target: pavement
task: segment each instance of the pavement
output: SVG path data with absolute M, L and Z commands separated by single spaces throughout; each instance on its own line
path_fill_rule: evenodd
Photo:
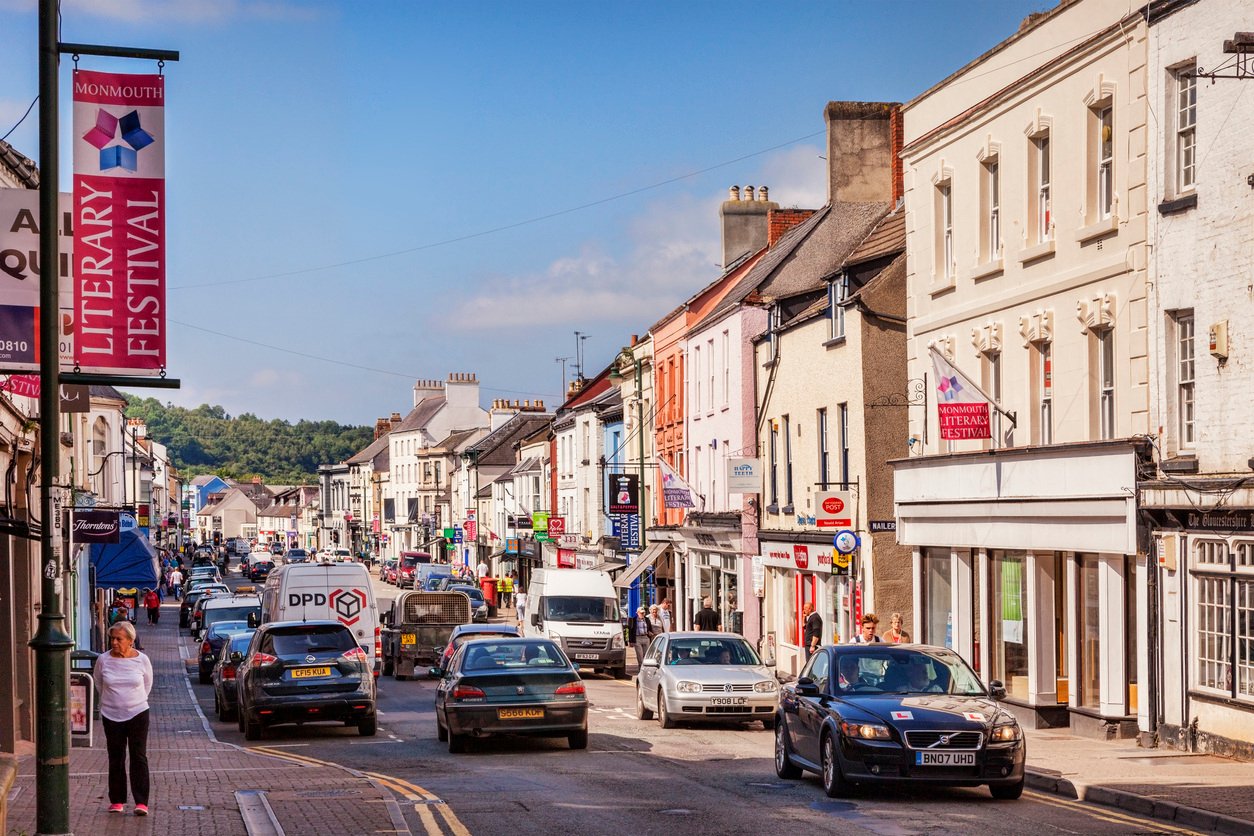
M 184 657 L 191 645 L 177 631 L 177 602 L 167 600 L 160 625 L 138 624 L 140 639 L 155 668 L 149 753 L 153 785 L 149 817 L 107 813 L 107 760 L 102 729 L 98 725 L 93 747 L 73 747 L 70 759 L 70 825 L 75 834 L 163 834 L 169 836 L 255 836 L 286 833 L 313 836 L 367 833 L 409 833 L 392 788 L 407 789 L 346 767 L 302 761 L 299 756 L 283 753 L 269 754 L 218 741 L 194 697 L 189 676 L 196 670 Z M 1191 829 L 1254 836 L 1254 764 L 1166 749 L 1141 749 L 1132 741 L 1108 742 L 1075 737 L 1061 730 L 1028 730 L 1028 788 L 1116 808 Z M 2 835 L 36 833 L 35 763 L 32 751 L 18 753 L 16 778 L 7 796 L 8 808 Z M 513 611 L 505 608 L 494 621 L 510 621 Z M 634 656 L 629 652 L 629 672 L 634 672 Z

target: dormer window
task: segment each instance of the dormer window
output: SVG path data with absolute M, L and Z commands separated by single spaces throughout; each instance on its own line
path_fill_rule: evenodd
M 829 322 L 830 324 L 829 339 L 834 340 L 843 338 L 845 334 L 845 310 L 842 303 L 848 299 L 849 291 L 849 280 L 847 275 L 843 273 L 829 283 L 828 288 Z

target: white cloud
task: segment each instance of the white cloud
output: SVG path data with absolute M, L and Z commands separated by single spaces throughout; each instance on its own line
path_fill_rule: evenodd
M 458 306 L 446 322 L 454 330 L 506 329 L 519 330 L 577 322 L 620 322 L 637 327 L 654 322 L 681 301 L 719 276 L 722 256 L 717 212 L 727 193 L 721 190 L 700 197 L 686 194 L 653 203 L 629 223 L 626 232 L 631 249 L 621 260 L 608 255 L 598 243 L 584 242 L 578 253 L 558 257 L 539 273 L 487 278 L 478 290 Z M 767 157 L 754 178 L 770 187 L 770 198 L 783 206 L 818 208 L 826 201 L 826 168 L 815 145 L 803 145 Z

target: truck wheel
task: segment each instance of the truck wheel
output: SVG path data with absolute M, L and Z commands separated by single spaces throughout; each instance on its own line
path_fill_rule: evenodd
M 617 680 L 623 680 L 628 678 L 625 665 L 624 667 L 617 667 L 612 669 L 613 678 Z
M 385 656 L 382 665 L 382 675 L 389 676 L 393 674 L 394 668 L 393 659 L 389 656 Z

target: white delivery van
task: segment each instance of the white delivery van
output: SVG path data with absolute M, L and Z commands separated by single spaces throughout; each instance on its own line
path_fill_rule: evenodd
M 372 660 L 375 676 L 379 675 L 381 668 L 381 635 L 378 609 L 367 567 L 358 563 L 301 563 L 281 566 L 268 575 L 262 596 L 261 622 L 330 620 L 339 622 L 348 628 L 360 646 Z
M 616 591 L 608 573 L 592 570 L 543 568 L 533 571 L 527 593 L 525 635 L 548 638 L 559 643 L 569 658 L 582 667 L 611 673 L 617 678 L 626 678 L 626 650 Z

